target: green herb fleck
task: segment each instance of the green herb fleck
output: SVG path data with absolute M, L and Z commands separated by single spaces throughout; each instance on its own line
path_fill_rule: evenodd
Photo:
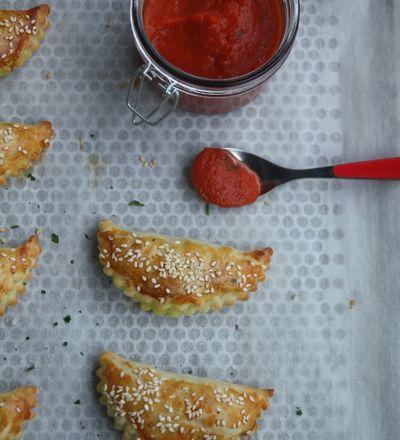
M 59 242 L 59 238 L 57 234 L 53 233 L 51 235 L 51 239 L 53 243 L 58 244 Z
M 35 364 L 30 365 L 27 369 L 26 367 L 26 372 L 30 372 L 30 371 L 34 370 L 35 366 Z
M 64 347 L 68 346 L 68 342 L 64 341 L 66 342 L 62 342 L 64 343 L 62 344 Z
M 302 416 L 303 412 L 302 414 L 302 411 L 298 405 L 296 408 L 296 415 L 298 416 Z
M 19 225 L 13 225 L 12 224 L 11 229 L 15 229 L 19 228 Z
M 90 137 L 93 139 L 95 136 L 95 134 L 94 133 L 90 133 Z
M 30 340 L 30 336 L 27 336 L 25 340 L 27 341 Z
M 70 264 L 74 264 L 74 260 L 72 260 L 71 259 Z
M 70 317 L 72 316 L 68 315 L 63 318 L 65 323 L 70 323 L 72 318 Z
M 46 290 L 41 290 L 41 294 L 46 294 Z
M 82 352 L 79 353 L 81 354 L 79 355 L 84 356 L 84 353 Z
M 81 401 L 80 400 L 76 400 L 74 403 L 74 405 L 80 405 L 81 403 Z
M 90 239 L 87 233 L 85 233 L 85 237 L 87 240 L 91 240 Z
M 36 179 L 36 177 L 30 173 L 27 175 L 27 178 L 31 180 L 31 181 L 35 181 Z
M 58 322 L 54 322 L 53 324 L 54 328 L 56 326 L 58 326 Z
M 134 200 L 130 202 L 129 201 L 129 206 L 134 206 L 143 207 L 146 205 L 140 202 L 141 201 Z
M 210 215 L 210 212 L 211 208 L 209 204 L 210 203 L 206 203 L 204 208 L 205 212 L 206 215 Z

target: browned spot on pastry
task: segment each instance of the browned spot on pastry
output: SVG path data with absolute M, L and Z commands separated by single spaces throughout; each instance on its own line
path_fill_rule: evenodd
M 31 278 L 31 271 L 36 265 L 37 259 L 41 251 L 37 235 L 31 237 L 24 243 L 15 249 L 7 248 L 0 248 L 0 317 L 4 314 L 6 307 L 16 305 L 19 295 L 25 292 L 25 283 Z
M 36 405 L 36 389 L 33 385 L 20 388 L 16 389 L 7 393 L 0 393 L 0 438 L 6 440 L 10 440 L 15 438 L 19 438 L 22 430 L 23 423 L 35 417 L 34 416 L 33 409 Z
M 22 65 L 39 46 L 49 25 L 48 17 L 50 13 L 50 9 L 48 5 L 41 5 L 28 10 L 0 10 L 0 77 L 11 72 L 17 67 Z

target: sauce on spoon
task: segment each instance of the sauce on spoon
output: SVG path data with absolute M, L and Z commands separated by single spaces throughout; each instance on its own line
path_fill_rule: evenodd
M 199 196 L 209 203 L 217 205 L 224 208 L 245 206 L 252 203 L 258 198 L 261 193 L 261 183 L 257 174 L 227 151 L 217 148 L 207 148 L 197 155 L 193 161 L 190 173 L 191 181 Z

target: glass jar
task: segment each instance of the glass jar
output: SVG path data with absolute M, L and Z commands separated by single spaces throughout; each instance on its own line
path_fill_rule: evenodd
M 294 43 L 298 28 L 300 13 L 299 0 L 282 0 L 285 18 L 285 27 L 281 43 L 275 55 L 265 64 L 258 69 L 245 75 L 239 77 L 221 80 L 201 78 L 186 73 L 173 66 L 160 56 L 147 38 L 142 21 L 144 0 L 131 0 L 131 23 L 135 44 L 144 64 L 139 67 L 131 83 L 128 95 L 127 104 L 133 114 L 133 121 L 136 125 L 145 122 L 151 125 L 155 125 L 170 114 L 178 107 L 193 113 L 206 114 L 216 114 L 225 113 L 246 105 L 260 93 L 266 82 L 282 65 L 288 56 Z M 159 102 L 150 109 L 143 110 L 143 104 L 149 103 L 145 93 L 146 87 L 149 83 L 157 88 L 160 92 Z

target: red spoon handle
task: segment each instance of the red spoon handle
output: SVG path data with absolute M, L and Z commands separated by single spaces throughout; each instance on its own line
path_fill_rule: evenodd
M 334 176 L 339 178 L 382 179 L 400 179 L 400 157 L 396 158 L 392 158 L 352 163 L 334 166 L 333 171 Z

